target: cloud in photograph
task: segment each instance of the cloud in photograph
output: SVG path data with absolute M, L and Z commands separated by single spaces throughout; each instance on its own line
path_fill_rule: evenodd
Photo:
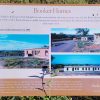
M 0 39 L 4 39 L 8 37 L 8 36 L 4 34 L 0 34 Z
M 21 50 L 35 48 L 40 48 L 44 46 L 44 45 L 48 45 L 47 44 L 41 45 L 43 44 L 34 44 L 26 42 L 22 42 L 10 40 L 9 41 L 7 40 L 3 40 L 1 41 L 0 39 L 0 50 Z
M 21 35 L 13 34 L 3 35 L 4 34 L 0 35 L 0 50 L 21 50 L 28 49 L 37 48 L 41 48 L 45 46 L 48 46 L 49 44 L 49 36 L 47 35 Z

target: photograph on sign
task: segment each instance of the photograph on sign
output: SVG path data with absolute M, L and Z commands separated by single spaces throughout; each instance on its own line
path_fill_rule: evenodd
M 2 79 L 4 75 L 5 78 L 5 74 L 2 73 L 6 73 L 7 77 L 11 75 L 11 79 L 14 75 L 16 79 L 16 74 L 18 77 L 23 76 L 24 78 L 24 75 L 28 77 L 28 76 L 35 75 L 39 75 L 44 72 L 46 74 L 50 73 L 49 72 L 49 35 L 47 34 L 0 34 L 0 69 L 2 76 L 1 75 Z M 14 71 L 16 73 L 18 73 L 13 75 Z M 19 72 L 20 75 L 18 75 Z
M 52 29 L 51 38 L 51 51 L 54 52 L 72 52 L 76 53 L 78 52 L 82 53 L 87 52 L 100 52 L 100 29 L 88 28 L 52 28 L 51 31 Z
M 85 76 L 100 76 L 100 61 L 97 59 L 100 59 L 100 55 L 87 55 L 89 54 L 84 55 L 76 54 L 78 55 L 71 54 L 67 55 L 69 54 L 62 55 L 64 54 L 60 55 L 62 54 L 55 54 L 51 56 L 52 66 L 51 64 L 52 72 L 52 76 L 66 76 L 66 78 L 69 76 L 82 76 L 80 77 Z

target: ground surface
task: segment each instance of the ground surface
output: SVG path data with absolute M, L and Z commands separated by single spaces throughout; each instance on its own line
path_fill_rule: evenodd
M 70 40 L 68 41 L 64 41 L 54 42 L 57 44 L 58 43 L 62 43 L 62 44 L 57 46 L 53 46 L 51 49 L 52 52 L 72 52 L 74 47 L 75 47 L 75 41 L 74 40 Z
M 78 44 L 79 41 L 71 40 L 67 40 L 69 41 L 60 41 L 51 43 L 53 44 L 53 45 L 51 49 L 52 52 L 100 52 L 100 45 L 94 44 L 90 42 L 84 42 L 86 43 L 88 43 L 83 46 L 81 45 L 83 44 L 79 44 L 83 47 L 79 47 Z M 83 41 L 80 42 L 84 43 Z
M 84 71 L 86 72 L 80 71 L 81 72 L 75 71 L 77 72 L 60 72 L 59 71 L 58 76 L 100 76 L 100 71 Z

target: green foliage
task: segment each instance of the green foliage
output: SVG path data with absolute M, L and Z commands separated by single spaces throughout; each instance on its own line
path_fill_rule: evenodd
M 54 59 L 54 56 L 51 55 L 51 61 L 55 60 Z
M 89 3 L 85 0 L 65 0 L 65 3 L 68 4 L 84 4 Z
M 64 40 L 67 38 L 67 35 L 63 33 L 55 34 L 57 33 L 51 33 L 51 40 L 54 41 L 58 41 L 61 40 L 59 41 Z
M 53 69 L 52 72 L 51 77 L 58 76 L 58 74 L 60 70 L 58 67 L 57 69 Z
M 85 36 L 89 33 L 90 30 L 87 28 L 77 28 L 75 29 L 77 33 L 78 34 Z
M 41 66 L 46 62 L 44 61 L 39 60 L 41 59 L 35 58 L 5 58 L 1 60 L 4 61 L 4 66 L 8 68 L 41 68 Z
M 88 2 L 88 4 L 100 4 L 100 0 L 87 0 Z
M 91 96 L 93 97 L 85 96 L 75 96 L 77 97 L 73 96 L 75 97 L 65 96 L 2 96 L 1 95 L 0 100 L 100 100 L 100 97 L 98 96 Z
M 11 57 L 12 56 L 16 57 L 14 56 L 18 57 L 16 56 L 22 56 L 23 58 L 24 54 L 24 51 L 22 50 L 23 51 L 19 50 L 13 50 L 15 51 L 11 50 L 13 51 L 9 50 L 11 51 L 7 50 L 2 50 L 1 49 L 0 54 L 1 57 L 10 56 Z
M 89 96 L 78 96 L 76 97 L 72 97 L 72 100 L 100 100 L 100 97 L 98 96 L 91 96 L 93 97 Z
M 21 97 L 17 96 L 2 96 L 1 98 L 0 96 L 0 100 L 72 100 L 71 97 L 63 96 L 19 96 Z
M 78 48 L 85 48 L 87 46 L 92 46 L 90 45 L 94 44 L 88 41 L 80 41 L 80 40 L 77 42 Z
M 80 41 L 77 42 L 79 43 L 77 43 L 79 48 L 84 48 L 84 42 Z
M 0 3 L 31 3 L 44 4 L 88 4 L 86 3 L 90 4 L 93 4 L 100 3 L 100 0 L 0 0 Z

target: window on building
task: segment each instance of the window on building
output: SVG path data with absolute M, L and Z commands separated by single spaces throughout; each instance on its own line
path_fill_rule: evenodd
M 73 66 L 72 71 L 74 71 L 74 67 Z
M 93 72 L 95 68 L 93 66 Z
M 74 69 L 77 70 L 77 68 Z
M 95 66 L 95 71 L 97 69 Z
M 87 70 L 87 67 L 84 69 Z
M 31 57 L 32 55 L 33 54 L 29 54 L 27 55 Z
M 88 67 L 88 70 L 90 70 L 90 67 Z
M 45 50 L 45 56 L 48 56 L 48 50 Z
M 99 68 L 98 69 L 99 71 Z
M 84 67 L 81 69 L 84 70 Z
M 35 55 L 38 55 L 40 52 L 40 50 L 36 51 L 35 50 Z
M 79 70 L 79 67 L 76 69 Z
M 37 51 L 35 51 L 35 55 L 37 55 Z

